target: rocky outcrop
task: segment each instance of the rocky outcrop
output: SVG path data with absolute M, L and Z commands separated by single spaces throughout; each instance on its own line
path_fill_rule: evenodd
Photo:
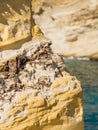
M 37 7 L 32 10 L 35 12 L 34 18 L 36 22 L 40 27 L 46 36 L 53 41 L 53 43 L 52 47 L 54 51 L 54 52 L 58 53 L 67 57 L 73 56 L 74 57 L 86 57 L 94 59 L 98 59 L 98 37 L 97 39 L 98 31 L 98 25 L 97 27 L 98 19 L 98 1 L 96 0 L 82 0 L 84 1 L 78 0 L 57 0 L 51 1 L 53 0 L 46 1 L 48 0 L 39 1 L 41 2 L 40 6 L 36 0 L 36 2 L 33 6 Z
M 1 12 L 4 11 L 1 15 L 2 17 L 0 22 L 3 26 L 2 31 L 0 31 L 1 36 L 0 51 L 0 130 L 48 130 L 58 129 L 65 130 L 83 130 L 83 105 L 82 90 L 80 82 L 73 76 L 68 73 L 61 57 L 54 53 L 53 52 L 50 46 L 51 42 L 44 37 L 40 29 L 36 26 L 34 24 L 32 17 L 32 10 L 33 6 L 28 2 L 24 0 L 14 1 L 10 0 L 8 1 L 4 0 L 0 2 L 1 7 L 0 10 Z M 6 30 L 7 28 L 6 34 L 5 32 L 3 36 L 3 31 Z M 28 21 L 25 25 L 24 21 Z M 7 24 L 4 24 L 6 20 Z M 6 36 L 6 39 L 3 37 Z
M 29 48 L 29 50 L 25 50 L 22 54 L 17 55 L 17 56 L 12 58 L 5 62 L 3 62 L 0 68 L 0 128 L 1 130 L 5 130 L 9 128 L 9 130 L 50 130 L 55 129 L 60 130 L 58 129 L 65 130 L 65 129 L 72 130 L 83 130 L 83 114 L 82 93 L 82 89 L 80 85 L 80 83 L 75 77 L 71 76 L 66 72 L 65 71 L 65 67 L 63 63 L 61 58 L 57 55 L 52 53 L 50 46 L 51 42 L 45 41 L 40 43 L 40 42 L 36 44 L 32 44 L 32 48 Z
M 22 40 L 26 40 L 30 39 L 31 35 L 31 30 L 30 32 L 31 24 L 31 13 L 30 9 L 31 11 L 30 5 L 31 7 L 31 1 L 29 0 L 28 1 L 24 0 L 17 1 L 17 0 L 12 1 L 12 0 L 7 1 L 5 0 L 1 0 L 0 3 L 0 48 L 9 44 L 20 42 L 24 41 Z

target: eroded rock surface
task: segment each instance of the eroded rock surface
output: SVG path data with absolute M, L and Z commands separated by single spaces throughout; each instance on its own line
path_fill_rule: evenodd
M 75 77 L 70 75 L 66 70 L 62 57 L 58 56 L 57 54 L 53 53 L 50 46 L 51 42 L 44 37 L 40 29 L 39 29 L 37 25 L 36 27 L 32 18 L 32 13 L 33 5 L 31 5 L 32 1 L 20 0 L 18 1 L 14 0 L 0 0 L 0 10 L 1 14 L 0 21 L 0 41 L 1 39 L 0 46 L 0 130 L 60 130 L 83 130 L 83 116 L 82 89 L 79 81 Z
M 80 83 L 75 77 L 71 76 L 66 72 L 65 71 L 65 66 L 62 60 L 62 58 L 52 52 L 50 47 L 51 43 L 48 41 L 40 42 L 36 44 L 32 44 L 32 49 L 26 50 L 20 55 L 20 54 L 15 57 L 12 58 L 5 62 L 3 62 L 0 68 L 0 128 L 1 130 L 5 130 L 9 128 L 9 130 L 48 130 L 57 129 L 66 130 L 64 129 L 73 130 L 83 130 L 83 114 L 82 93 L 82 89 L 80 85 Z
M 31 24 L 31 8 L 30 10 L 31 4 L 31 0 L 18 0 L 20 1 L 14 0 L 15 1 L 10 0 L 6 1 L 8 0 L 1 0 L 0 3 L 0 48 L 9 44 L 20 42 L 27 39 L 27 40 L 30 39 L 31 35 L 31 30 L 30 32 Z
M 97 38 L 98 32 L 98 24 L 97 26 L 98 20 L 98 1 L 96 0 L 51 0 L 40 0 L 41 4 L 39 4 L 38 0 L 32 5 L 36 8 L 32 8 L 35 13 L 34 18 L 36 22 L 40 27 L 46 36 L 53 41 L 53 43 L 52 47 L 55 52 L 65 56 L 82 57 L 88 57 L 94 59 L 98 59 L 98 36 Z

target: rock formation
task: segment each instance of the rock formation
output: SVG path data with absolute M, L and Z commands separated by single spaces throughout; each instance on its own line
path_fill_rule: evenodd
M 32 17 L 32 10 L 33 6 L 31 5 L 31 1 L 22 0 L 16 1 L 9 0 L 9 1 L 5 0 L 1 0 L 0 3 L 1 8 L 0 9 L 1 15 L 0 22 L 2 29 L 0 32 L 1 39 L 0 46 L 0 130 L 8 130 L 6 129 L 13 130 L 57 130 L 83 130 L 83 107 L 82 90 L 80 82 L 73 76 L 66 72 L 66 68 L 61 57 L 53 52 L 51 48 L 51 41 L 45 38 L 42 33 L 40 29 L 34 23 Z
M 28 0 L 29 1 L 23 0 L 18 1 L 16 0 L 12 1 L 12 0 L 7 1 L 5 0 L 1 0 L 0 3 L 0 49 L 2 46 L 6 46 L 6 45 L 14 43 L 20 41 L 28 39 L 30 39 L 31 35 L 30 28 L 31 28 L 31 24 L 30 19 L 31 19 L 30 4 L 31 6 L 30 2 L 32 1 Z
M 98 24 L 97 26 L 98 20 L 98 1 L 96 0 L 51 0 L 40 0 L 40 3 L 42 4 L 39 4 L 38 0 L 35 1 L 37 2 L 33 3 L 34 18 L 36 22 L 40 27 L 46 36 L 53 41 L 53 43 L 52 47 L 54 51 L 55 52 L 65 56 L 82 57 L 86 57 L 94 59 L 98 59 L 98 36 L 97 38 L 98 32 Z

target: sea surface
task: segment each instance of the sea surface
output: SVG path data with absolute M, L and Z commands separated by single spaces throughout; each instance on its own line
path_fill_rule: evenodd
M 83 89 L 84 106 L 84 120 L 85 130 L 98 130 L 98 61 L 91 61 L 81 60 L 77 60 L 73 59 L 75 60 L 64 59 L 64 61 L 66 65 L 67 70 L 69 70 L 69 72 L 73 75 L 74 75 L 81 81 Z

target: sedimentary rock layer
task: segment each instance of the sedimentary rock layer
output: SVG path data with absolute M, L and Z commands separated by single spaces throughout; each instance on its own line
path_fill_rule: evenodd
M 96 0 L 51 0 L 46 0 L 40 1 L 41 3 L 42 4 L 38 4 L 39 2 L 38 3 L 39 0 L 37 0 L 33 6 L 35 6 L 36 7 L 32 10 L 35 12 L 34 18 L 36 22 L 40 27 L 46 36 L 53 41 L 53 43 L 52 47 L 55 52 L 65 56 L 82 57 L 88 57 L 94 59 L 98 59 L 98 36 L 97 38 L 98 32 L 98 24 L 97 26 L 98 20 L 98 1 Z

